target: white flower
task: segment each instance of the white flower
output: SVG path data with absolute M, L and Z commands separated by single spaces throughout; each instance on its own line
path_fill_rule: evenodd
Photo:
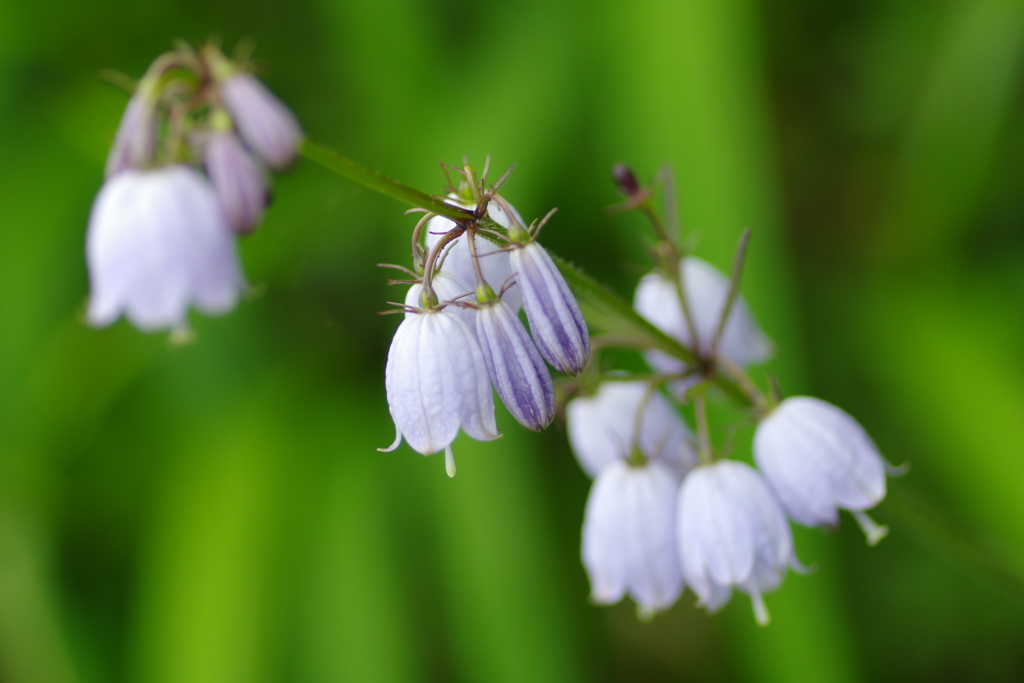
M 481 270 L 485 280 L 495 292 L 500 293 L 502 288 L 511 281 L 512 271 L 508 252 L 502 250 L 500 246 L 478 235 L 474 240 Z M 466 236 L 464 235 L 450 243 L 441 270 L 446 271 L 469 283 L 476 283 L 476 278 Z M 436 216 L 427 223 L 426 245 L 429 250 L 441 239 L 444 234 L 455 227 L 454 222 L 442 216 Z M 488 217 L 507 229 L 511 224 L 511 219 L 497 202 L 489 202 L 487 207 Z M 514 312 L 518 312 L 523 304 L 519 287 L 511 286 L 502 296 L 502 300 L 511 307 Z M 472 204 L 462 203 L 456 195 L 452 194 L 445 201 L 449 204 L 463 208 L 474 208 Z M 520 225 L 523 221 L 513 207 L 514 218 Z
M 676 509 L 680 476 L 677 470 L 661 460 L 653 460 L 641 465 L 633 465 L 617 459 L 602 470 L 595 481 L 588 498 L 582 535 L 582 559 L 590 580 L 592 600 L 600 604 L 616 603 L 628 592 L 637 604 L 642 615 L 665 610 L 673 604 L 684 587 L 676 543 Z
M 395 450 L 403 438 L 423 456 L 445 449 L 448 474 L 454 477 L 455 469 L 451 447 L 460 427 L 475 440 L 489 440 L 499 437 L 495 422 L 492 391 L 482 353 L 475 336 L 465 323 L 446 308 L 414 314 L 404 319 L 397 331 L 390 347 L 386 368 L 386 390 L 389 409 L 396 427 L 396 441 L 384 451 Z
M 691 433 L 668 399 L 642 381 L 608 381 L 601 384 L 594 396 L 581 396 L 571 400 L 566 408 L 566 426 L 571 447 L 583 469 L 592 477 L 596 477 L 603 468 L 613 462 L 630 457 L 633 450 L 637 448 L 646 459 L 662 459 L 683 473 L 693 467 L 697 460 L 692 445 Z
M 294 161 L 302 136 L 301 129 L 292 112 L 255 77 L 248 73 L 236 71 L 221 81 L 221 92 L 224 102 L 246 144 L 272 169 L 281 170 L 287 167 Z
M 643 277 L 638 284 L 634 300 L 634 309 L 658 328 L 684 345 L 704 355 L 709 353 L 730 288 L 730 280 L 713 266 L 696 257 L 686 257 L 680 263 L 684 290 L 699 342 L 695 350 L 675 287 L 670 279 L 659 273 L 651 273 Z M 763 362 L 772 354 L 772 344 L 759 328 L 742 296 L 737 296 L 719 344 L 718 352 L 741 366 Z M 654 370 L 665 373 L 682 373 L 686 368 L 682 362 L 660 351 L 652 350 L 644 354 Z
M 474 303 L 473 288 L 455 275 L 443 271 L 439 271 L 434 274 L 431 284 L 439 303 L 455 301 Z M 475 327 L 476 309 L 454 305 L 450 305 L 445 308 L 464 321 L 475 334 Z M 404 301 L 407 307 L 419 308 L 423 305 L 420 298 L 422 291 L 422 284 L 414 284 L 409 289 Z M 417 314 L 408 311 L 405 315 L 406 319 Z
M 542 246 L 534 241 L 524 245 L 517 245 L 510 251 L 510 263 L 521 291 L 532 335 L 542 356 L 555 368 L 567 374 L 578 375 L 585 369 L 590 357 L 590 340 L 587 326 L 577 303 L 562 274 Z
M 541 431 L 554 420 L 556 404 L 555 391 L 551 376 L 534 343 L 517 315 L 502 301 L 496 300 L 480 307 L 476 314 L 476 329 L 491 380 L 501 400 L 520 424 L 534 431 Z
M 227 131 L 219 131 L 212 134 L 206 144 L 204 152 L 204 164 L 209 178 L 228 222 L 235 231 L 241 233 L 251 232 L 259 222 L 268 201 L 269 191 L 266 178 L 262 170 L 246 151 L 234 133 Z
M 729 600 L 733 586 L 750 595 L 758 624 L 767 625 L 769 617 L 762 595 L 780 585 L 788 566 L 802 569 L 794 554 L 791 533 L 785 515 L 761 476 L 751 466 L 736 461 L 722 460 L 713 464 L 697 467 L 686 476 L 681 488 L 678 511 L 679 550 L 685 580 L 698 596 L 702 605 L 715 612 Z
M 813 397 L 797 396 L 784 399 L 758 426 L 753 443 L 755 460 L 790 517 L 804 526 L 835 526 L 838 522 L 837 508 L 851 510 L 865 532 L 872 546 L 887 534 L 887 528 L 876 524 L 862 511 L 877 505 L 886 495 L 886 472 L 896 473 L 885 461 L 867 433 L 852 417 L 832 404 Z
M 103 326 L 111 323 L 123 313 L 139 329 L 179 328 L 184 325 L 190 303 L 208 314 L 222 313 L 232 309 L 244 284 L 237 257 L 234 237 L 224 218 L 211 187 L 196 170 L 188 166 L 173 165 L 146 171 L 125 170 L 111 177 L 100 190 L 92 208 L 86 242 L 86 253 L 91 285 L 88 319 L 92 325 Z

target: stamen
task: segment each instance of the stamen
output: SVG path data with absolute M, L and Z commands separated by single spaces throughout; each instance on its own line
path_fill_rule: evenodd
M 879 525 L 866 513 L 862 511 L 852 511 L 853 516 L 865 534 L 868 546 L 874 546 L 887 536 L 889 530 L 886 525 Z
M 762 627 L 767 627 L 770 623 L 770 615 L 762 596 L 759 592 L 752 592 L 750 595 L 752 603 L 755 619 L 758 625 Z
M 452 479 L 456 473 L 456 466 L 454 456 L 450 443 L 445 449 L 445 464 L 447 475 Z

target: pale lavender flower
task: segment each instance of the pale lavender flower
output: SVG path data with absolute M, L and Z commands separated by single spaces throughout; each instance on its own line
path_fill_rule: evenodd
M 682 474 L 696 465 L 697 459 L 692 444 L 692 436 L 687 426 L 669 401 L 660 392 L 652 391 L 648 383 L 641 381 L 605 381 L 594 395 L 578 397 L 569 402 L 566 408 L 566 426 L 571 447 L 581 466 L 590 477 L 596 477 L 603 468 L 616 461 L 629 458 L 636 449 L 644 458 L 663 460 Z
M 556 404 L 554 387 L 549 370 L 540 356 L 533 341 L 515 312 L 501 300 L 496 301 L 481 305 L 476 314 L 476 329 L 491 380 L 501 400 L 520 424 L 534 431 L 540 431 L 549 425 L 554 418 Z
M 753 444 L 755 460 L 790 517 L 804 526 L 835 526 L 838 522 L 838 508 L 850 510 L 866 534 L 869 544 L 874 545 L 886 535 L 888 527 L 878 525 L 863 511 L 877 505 L 886 495 L 886 473 L 898 473 L 882 457 L 870 437 L 854 418 L 830 403 L 813 397 L 798 396 L 785 399 L 758 425 Z
M 676 511 L 680 477 L 680 472 L 659 458 L 639 465 L 616 460 L 603 468 L 595 481 L 588 498 L 582 534 L 582 559 L 590 580 L 592 600 L 599 604 L 615 604 L 627 593 L 635 600 L 642 617 L 668 609 L 680 595 L 684 584 L 678 556 L 676 529 Z
M 578 375 L 585 369 L 590 357 L 590 340 L 587 326 L 577 303 L 562 274 L 542 246 L 534 241 L 524 245 L 517 245 L 510 251 L 510 262 L 517 281 L 522 291 L 523 301 L 533 337 L 541 354 L 553 367 L 567 374 Z
M 246 72 L 236 71 L 221 81 L 221 91 L 225 105 L 230 113 L 245 143 L 272 169 L 281 170 L 287 167 L 294 161 L 302 137 L 301 128 L 291 111 L 254 76 Z
M 454 301 L 467 302 L 475 302 L 473 289 L 460 278 L 450 273 L 443 271 L 439 271 L 434 274 L 431 285 L 439 304 Z M 476 312 L 474 308 L 458 306 L 453 304 L 446 307 L 448 311 L 453 313 L 465 322 L 474 333 L 476 329 Z M 407 307 L 418 308 L 423 306 L 421 299 L 422 285 L 417 283 L 411 286 L 406 295 L 404 302 Z M 404 316 L 408 318 L 417 314 L 408 310 Z
M 395 450 L 404 438 L 412 448 L 425 456 L 444 449 L 448 474 L 454 477 L 455 465 L 451 445 L 461 428 L 471 437 L 478 440 L 490 440 L 499 437 L 495 422 L 492 392 L 483 356 L 474 334 L 464 322 L 446 309 L 425 311 L 403 319 L 390 346 L 386 368 L 386 390 L 389 409 L 396 427 L 396 441 L 384 451 Z
M 783 580 L 787 567 L 803 570 L 794 553 L 791 533 L 786 517 L 763 478 L 751 466 L 736 461 L 722 460 L 709 465 L 699 466 L 688 474 L 681 487 L 678 512 L 679 551 L 685 580 L 709 611 L 716 611 L 728 602 L 733 587 L 750 594 L 756 619 L 760 625 L 766 625 L 770 617 L 761 595 L 776 588 Z
M 269 188 L 263 171 L 242 145 L 235 134 L 229 131 L 219 131 L 212 134 L 206 142 L 204 153 L 204 163 L 206 171 L 228 222 L 237 233 L 250 233 L 259 222 L 268 201 Z
M 508 252 L 487 239 L 479 236 L 474 240 L 482 273 L 485 280 L 494 291 L 501 292 L 504 286 L 512 282 L 512 271 Z M 466 236 L 463 235 L 449 243 L 442 267 L 442 272 L 448 272 L 468 283 L 476 283 L 476 278 Z M 427 223 L 426 245 L 428 249 L 433 247 L 445 233 L 456 227 L 454 222 L 442 216 L 436 216 Z M 512 223 L 508 215 L 498 203 L 490 202 L 487 207 L 488 217 L 507 229 Z M 512 285 L 502 295 L 502 300 L 511 307 L 513 311 L 518 312 L 523 304 L 519 286 Z M 460 201 L 457 195 L 451 194 L 445 201 L 449 204 L 463 208 L 472 209 L 473 205 Z M 521 224 L 521 217 L 511 206 L 513 218 Z
M 728 295 L 730 284 L 728 278 L 710 264 L 696 257 L 686 257 L 680 263 L 685 295 L 697 334 L 697 345 L 693 343 L 674 284 L 661 273 L 651 273 L 642 278 L 638 284 L 634 300 L 634 309 L 659 329 L 688 347 L 703 355 L 709 354 Z M 718 347 L 718 352 L 741 366 L 763 362 L 771 356 L 772 344 L 757 325 L 743 297 L 739 295 L 733 306 Z M 659 372 L 677 374 L 687 369 L 683 362 L 657 350 L 645 351 L 645 357 L 653 368 Z
M 136 170 L 144 168 L 151 163 L 155 154 L 157 141 L 157 118 L 154 98 L 147 92 L 148 88 L 141 88 L 130 98 L 118 128 L 113 145 L 108 155 L 105 172 L 107 178 L 125 170 Z
M 139 329 L 179 328 L 185 325 L 187 310 L 190 304 L 209 314 L 223 313 L 233 308 L 244 283 L 237 257 L 234 238 L 223 217 L 212 188 L 196 170 L 188 166 L 174 165 L 146 171 L 125 170 L 108 179 L 100 191 L 92 207 L 86 242 L 86 253 L 91 285 L 88 319 L 92 325 L 103 326 L 111 323 L 123 313 Z

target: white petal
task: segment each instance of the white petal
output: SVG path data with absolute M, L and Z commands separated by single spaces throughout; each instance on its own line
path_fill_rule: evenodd
M 600 604 L 611 604 L 619 601 L 625 594 L 627 587 L 627 565 L 621 545 L 622 540 L 628 532 L 625 511 L 626 502 L 621 493 L 625 462 L 621 467 L 609 467 L 605 475 L 594 482 L 587 502 L 582 533 L 582 559 L 590 579 L 592 600 Z
M 495 422 L 493 394 L 484 358 L 474 332 L 458 317 L 444 309 L 436 314 L 438 320 L 443 322 L 447 342 L 436 352 L 444 358 L 449 376 L 454 377 L 452 404 L 457 407 L 458 415 L 463 430 L 472 438 L 483 441 L 495 439 L 500 436 Z

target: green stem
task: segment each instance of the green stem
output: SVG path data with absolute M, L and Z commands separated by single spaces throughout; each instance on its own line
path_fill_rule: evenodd
M 323 146 L 308 139 L 303 139 L 300 152 L 304 157 L 345 178 L 366 188 L 409 204 L 446 217 L 460 223 L 476 218 L 473 213 L 462 208 L 450 205 L 420 191 L 407 186 L 359 164 Z

